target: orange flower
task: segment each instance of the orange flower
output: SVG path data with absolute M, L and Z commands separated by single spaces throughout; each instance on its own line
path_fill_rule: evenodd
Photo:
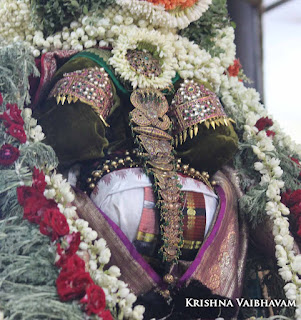
M 164 5 L 165 9 L 168 10 L 172 10 L 176 8 L 180 8 L 183 9 L 191 7 L 199 0 L 147 0 L 147 1 L 152 3 L 155 5 Z

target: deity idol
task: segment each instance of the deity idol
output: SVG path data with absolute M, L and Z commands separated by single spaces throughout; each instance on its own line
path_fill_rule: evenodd
M 235 302 L 242 294 L 248 239 L 247 225 L 244 217 L 239 216 L 239 199 L 243 196 L 238 175 L 234 169 L 233 160 L 238 148 L 239 140 L 236 130 L 241 133 L 241 123 L 236 123 L 234 98 L 229 102 L 226 86 L 235 78 L 237 89 L 244 84 L 228 68 L 235 58 L 235 49 L 224 40 L 229 36 L 219 32 L 210 49 L 222 51 L 213 57 L 199 46 L 178 33 L 194 21 L 199 20 L 211 4 L 211 0 L 175 1 L 157 1 L 118 0 L 101 11 L 82 18 L 81 23 L 73 22 L 73 32 L 66 27 L 60 32 L 45 39 L 37 31 L 33 40 L 34 54 L 39 55 L 39 41 L 45 52 L 39 61 L 41 74 L 40 81 L 33 94 L 33 112 L 46 137 L 45 143 L 53 148 L 59 160 L 59 169 L 74 188 L 75 199 L 73 203 L 80 218 L 86 220 L 89 224 L 106 243 L 112 254 L 110 263 L 120 269 L 121 278 L 138 298 L 136 304 L 145 306 L 144 319 L 214 319 L 220 317 L 227 319 L 237 317 L 238 311 Z M 205 308 L 187 307 L 186 298 L 216 301 Z M 224 29 L 232 36 L 234 31 L 229 26 Z M 259 132 L 249 126 L 249 135 Z M 248 123 L 258 124 L 255 115 Z M 44 47 L 48 40 L 51 50 Z M 268 240 L 264 247 L 272 246 Z M 260 236 L 256 241 L 262 245 Z M 263 229 L 257 228 L 255 235 Z

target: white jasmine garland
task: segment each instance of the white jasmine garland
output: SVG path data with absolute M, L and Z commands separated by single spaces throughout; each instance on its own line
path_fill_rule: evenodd
M 176 64 L 176 60 L 173 55 L 174 51 L 172 44 L 169 38 L 162 34 L 158 31 L 145 29 L 146 28 L 126 27 L 122 30 L 119 30 L 121 33 L 114 45 L 112 52 L 113 56 L 109 59 L 109 63 L 113 66 L 115 70 L 121 77 L 123 79 L 130 82 L 135 89 L 137 87 L 142 88 L 146 88 L 150 87 L 159 89 L 163 89 L 169 86 L 172 82 L 172 78 L 175 77 L 176 73 L 173 66 Z M 159 57 L 160 64 L 162 71 L 159 76 L 148 77 L 139 73 L 132 68 L 126 56 L 128 50 L 135 50 L 139 45 L 139 43 L 147 44 L 156 48 L 156 52 L 151 52 L 152 54 L 156 53 Z
M 254 140 L 257 145 L 253 145 L 253 151 L 257 156 L 259 161 L 254 163 L 254 168 L 262 174 L 261 182 L 261 186 L 266 188 L 266 214 L 274 221 L 273 232 L 276 245 L 276 257 L 279 268 L 279 273 L 283 280 L 287 283 L 284 288 L 287 298 L 296 300 L 297 306 L 295 315 L 296 319 L 301 319 L 301 284 L 298 277 L 301 273 L 300 263 L 301 261 L 301 254 L 296 255 L 293 249 L 294 239 L 289 233 L 289 224 L 287 219 L 284 215 L 289 215 L 289 209 L 281 203 L 280 191 L 284 186 L 284 182 L 280 179 L 282 175 L 283 171 L 280 166 L 280 160 L 269 155 L 271 151 L 275 150 L 274 142 L 285 145 L 285 137 L 280 130 L 276 130 L 274 139 L 267 136 L 265 131 L 259 132 L 255 125 L 259 118 L 267 116 L 267 113 L 259 102 L 259 95 L 252 89 L 246 89 L 237 77 L 229 77 L 225 75 L 221 77 L 222 82 L 220 92 L 226 111 L 230 111 L 239 122 L 247 124 L 243 126 L 245 130 L 243 137 L 246 141 L 253 143 Z M 277 122 L 271 129 L 278 128 Z M 290 145 L 290 150 L 294 149 Z M 279 138 L 282 134 L 283 138 Z
M 77 217 L 76 212 L 76 208 L 69 203 L 74 200 L 74 196 L 71 191 L 71 187 L 61 174 L 54 173 L 45 175 L 45 180 L 47 184 L 44 195 L 56 201 L 61 212 L 66 216 L 70 231 L 70 234 L 74 232 L 80 232 L 81 236 L 81 240 L 77 254 L 84 259 L 86 263 L 86 267 L 95 283 L 102 287 L 105 292 L 107 305 L 114 315 L 117 311 L 116 306 L 118 303 L 119 309 L 119 315 L 126 314 L 125 318 L 130 320 L 139 319 L 143 319 L 144 307 L 136 309 L 132 309 L 132 305 L 137 299 L 135 295 L 128 289 L 126 283 L 117 279 L 121 275 L 120 270 L 117 266 L 111 266 L 108 270 L 104 270 L 105 265 L 109 262 L 111 255 L 110 249 L 106 246 L 106 242 L 103 238 L 97 239 L 97 232 L 90 228 L 88 222 Z M 88 255 L 88 261 L 83 258 Z
M 24 122 L 24 128 L 27 138 L 28 143 L 32 142 L 33 143 L 42 141 L 45 137 L 44 133 L 42 132 L 42 128 L 39 124 L 38 126 L 37 123 L 36 119 L 32 118 L 32 110 L 29 108 L 24 108 L 22 111 L 22 115 Z
M 142 17 L 150 22 L 153 26 L 165 26 L 168 28 L 177 28 L 181 29 L 185 28 L 192 22 L 199 19 L 202 15 L 209 7 L 213 0 L 200 0 L 195 3 L 192 7 L 178 10 L 177 9 L 168 11 L 165 9 L 163 5 L 155 5 L 152 3 L 147 1 L 133 0 L 116 0 L 116 3 L 122 7 L 130 12 L 131 16 L 138 18 Z

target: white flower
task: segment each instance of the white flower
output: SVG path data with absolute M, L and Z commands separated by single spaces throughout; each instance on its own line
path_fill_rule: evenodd
M 125 298 L 128 305 L 131 306 L 132 306 L 132 305 L 137 299 L 137 298 L 133 293 L 129 293 L 126 297 L 127 298 Z
M 121 273 L 120 274 L 120 269 L 116 266 L 112 266 L 108 269 L 108 273 L 112 276 L 117 278 L 120 277 Z
M 254 165 L 254 167 L 256 171 L 260 171 L 264 169 L 265 167 L 262 162 L 255 162 Z
M 289 209 L 282 203 L 280 203 L 279 206 L 279 208 L 282 214 L 285 215 L 289 215 L 290 213 Z
M 143 318 L 143 314 L 145 311 L 145 307 L 141 305 L 138 305 L 134 307 L 133 312 L 136 312 L 138 314 L 138 318 L 136 319 L 141 319 Z
M 291 265 L 292 265 L 292 269 L 301 275 L 301 255 L 296 255 L 298 256 L 295 256 L 293 261 Z
M 109 62 L 114 68 L 117 73 L 125 80 L 130 81 L 133 88 L 137 87 L 142 88 L 153 87 L 157 89 L 164 89 L 172 83 L 172 78 L 176 75 L 173 65 L 175 62 L 173 55 L 174 50 L 172 44 L 169 39 L 159 32 L 154 30 L 150 31 L 145 28 L 138 28 L 134 26 L 120 28 L 120 34 L 117 40 L 114 44 L 114 47 L 112 51 L 113 55 L 109 60 Z M 161 66 L 162 72 L 157 76 L 148 77 L 134 69 L 130 64 L 126 56 L 128 49 L 136 49 L 139 43 L 147 43 L 156 48 L 156 52 L 161 58 Z
M 102 252 L 106 247 L 106 243 L 105 239 L 101 238 L 97 240 L 94 243 L 94 247 L 100 252 Z
M 79 246 L 80 249 L 85 251 L 88 250 L 89 247 L 87 243 L 83 242 L 81 242 Z
M 290 271 L 288 266 L 284 266 L 280 268 L 279 269 L 279 273 L 283 280 L 286 282 L 290 281 L 292 278 L 292 272 Z
M 124 288 L 120 290 L 119 291 L 119 295 L 121 298 L 125 298 L 129 295 L 130 291 L 128 288 Z
M 54 198 L 56 194 L 56 193 L 55 189 L 46 189 L 44 192 L 44 196 L 48 199 L 54 199 Z
M 70 219 L 75 217 L 76 215 L 76 207 L 72 206 L 71 207 L 67 207 L 62 211 L 61 212 L 67 217 L 65 218 L 69 218 Z
M 98 259 L 98 260 L 100 264 L 107 264 L 109 262 L 111 255 L 111 253 L 109 249 L 107 248 L 105 248 L 100 254 L 99 258 Z
M 97 268 L 97 264 L 94 260 L 90 260 L 89 262 L 89 266 L 91 270 L 95 271 Z
M 266 192 L 267 197 L 270 199 L 275 199 L 276 196 L 279 195 L 280 191 L 279 187 L 272 184 L 271 183 L 268 187 L 268 190 Z
M 164 26 L 168 28 L 178 28 L 182 29 L 187 27 L 191 22 L 199 19 L 202 15 L 208 8 L 212 1 L 213 0 L 201 0 L 197 2 L 191 7 L 184 10 L 178 8 L 174 10 L 164 10 L 164 7 L 161 5 L 156 5 L 147 1 L 131 0 L 116 0 L 116 3 L 122 7 L 130 12 L 131 16 L 139 19 L 143 18 L 148 21 L 154 26 Z

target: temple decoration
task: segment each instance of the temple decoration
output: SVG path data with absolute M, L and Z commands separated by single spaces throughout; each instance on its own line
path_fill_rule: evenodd
M 75 72 L 65 73 L 62 79 L 58 81 L 50 93 L 48 98 L 55 97 L 58 105 L 60 102 L 63 106 L 66 100 L 69 104 L 78 100 L 91 106 L 93 110 L 97 113 L 106 126 L 108 126 L 105 120 L 109 113 L 114 102 L 112 90 L 112 85 L 107 73 L 101 68 L 96 67 L 87 69 L 79 70 Z
M 172 263 L 177 261 L 180 253 L 180 249 L 183 244 L 183 231 L 181 227 L 183 218 L 179 184 L 177 178 L 172 145 L 172 137 L 166 132 L 170 127 L 171 122 L 166 114 L 168 110 L 168 104 L 166 99 L 163 94 L 158 91 L 147 89 L 143 90 L 139 89 L 132 93 L 131 98 L 131 102 L 135 108 L 130 114 L 134 132 L 137 133 L 136 138 L 141 150 L 141 156 L 143 156 L 145 169 L 154 177 L 155 183 L 159 189 L 157 192 L 158 198 L 157 203 L 160 209 L 161 220 L 163 221 L 161 228 L 163 245 L 160 250 L 163 255 L 163 260 Z
M 188 134 L 191 139 L 198 134 L 198 124 L 204 124 L 209 130 L 209 127 L 216 128 L 216 126 L 224 125 L 228 126 L 230 122 L 235 122 L 230 118 L 228 118 L 217 96 L 212 92 L 204 87 L 204 85 L 199 84 L 193 80 L 185 80 L 180 86 L 180 87 L 176 93 L 171 105 L 171 112 L 174 121 L 173 126 L 173 134 L 175 137 L 175 145 L 181 144 L 186 141 Z

